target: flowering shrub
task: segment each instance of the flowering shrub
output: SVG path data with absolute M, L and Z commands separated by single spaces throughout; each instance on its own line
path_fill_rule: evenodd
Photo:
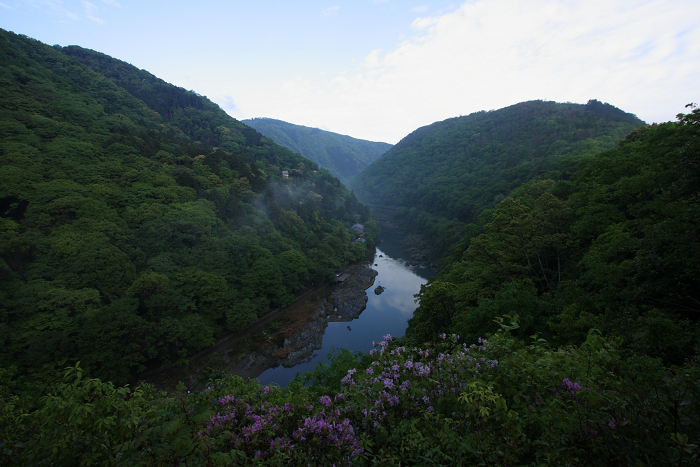
M 320 399 L 320 405 L 315 408 L 312 404 L 276 403 L 272 401 L 264 401 L 259 405 L 251 405 L 240 396 L 229 395 L 219 398 L 214 405 L 216 412 L 198 434 L 206 443 L 210 452 L 230 452 L 232 462 L 272 465 L 311 458 L 321 460 L 321 465 L 351 465 L 350 459 L 362 453 L 357 434 L 347 418 L 342 417 L 339 409 L 333 409 L 330 397 L 324 395 Z M 272 393 L 269 387 L 264 387 L 263 396 Z
M 345 369 L 335 391 L 320 393 L 296 380 L 284 389 L 230 376 L 210 381 L 205 391 L 168 397 L 140 390 L 126 397 L 108 385 L 85 379 L 62 385 L 59 393 L 45 400 L 45 408 L 26 416 L 9 412 L 13 408 L 6 403 L 2 420 L 21 420 L 22 444 L 4 445 L 0 459 L 3 465 L 38 465 L 37 452 L 47 453 L 47 463 L 64 464 L 98 439 L 107 440 L 90 458 L 92 463 L 128 465 L 307 465 L 311 466 L 400 465 L 693 465 L 697 463 L 700 434 L 700 371 L 696 364 L 670 369 L 645 357 L 622 357 L 611 343 L 592 331 L 583 346 L 553 349 L 540 338 L 528 345 L 509 336 L 507 329 L 517 327 L 513 322 L 496 335 L 467 346 L 456 336 L 443 335 L 439 342 L 423 348 L 407 348 L 387 335 L 366 358 L 340 353 L 342 367 L 355 361 L 357 368 Z M 77 418 L 70 414 L 111 413 L 113 407 L 128 415 L 129 428 L 101 423 L 98 418 Z M 314 378 L 327 388 L 328 379 L 319 370 Z M 54 439 L 46 435 L 59 429 L 66 436 Z M 335 361 L 324 371 L 339 375 Z
M 457 399 L 470 382 L 482 372 L 489 370 L 498 364 L 497 360 L 484 357 L 488 343 L 483 340 L 483 346 L 458 345 L 459 336 L 453 335 L 450 339 L 432 349 L 407 349 L 402 346 L 389 347 L 392 337 L 386 334 L 383 341 L 373 345 L 378 348 L 371 353 L 375 358 L 363 374 L 351 369 L 342 380 L 342 396 L 359 409 L 354 411 L 357 422 L 370 431 L 383 422 L 412 418 L 426 412 L 463 417 Z M 448 337 L 443 334 L 443 341 Z

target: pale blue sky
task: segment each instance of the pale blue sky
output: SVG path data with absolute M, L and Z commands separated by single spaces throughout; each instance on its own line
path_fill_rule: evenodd
M 269 117 L 371 140 L 394 143 L 418 127 L 458 115 L 498 108 L 532 99 L 580 102 L 593 98 L 608 102 L 649 122 L 672 120 L 687 102 L 700 101 L 700 1 L 593 0 L 579 1 L 529 0 L 478 0 L 470 2 L 373 0 L 337 1 L 258 0 L 254 1 L 0 0 L 0 27 L 38 39 L 48 44 L 78 45 L 103 52 L 144 69 L 169 82 L 208 96 L 236 118 Z

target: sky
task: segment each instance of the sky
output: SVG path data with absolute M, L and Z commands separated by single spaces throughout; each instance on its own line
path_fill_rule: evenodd
M 51 45 L 77 45 L 111 55 L 148 71 L 166 81 L 208 97 L 237 119 L 267 117 L 369 140 L 394 144 L 420 126 L 477 111 L 497 109 L 528 100 L 586 103 L 590 99 L 607 102 L 635 115 L 648 123 L 673 120 L 690 102 L 700 102 L 700 0 L 590 0 L 568 1 L 542 0 L 471 0 L 466 2 L 393 0 L 227 0 L 171 1 L 123 0 L 0 0 L 0 28 L 31 37 Z

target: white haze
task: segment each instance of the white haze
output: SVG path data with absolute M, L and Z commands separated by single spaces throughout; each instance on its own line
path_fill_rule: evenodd
M 440 16 L 420 18 L 413 23 L 415 35 L 393 50 L 374 50 L 367 54 L 361 72 L 350 75 L 341 73 L 324 81 L 302 77 L 288 80 L 278 88 L 238 96 L 236 103 L 245 116 L 268 116 L 299 124 L 324 127 L 360 138 L 394 143 L 416 128 L 443 119 L 480 110 L 494 109 L 533 99 L 583 103 L 592 98 L 610 103 L 635 114 L 647 122 L 672 120 L 685 104 L 698 99 L 700 68 L 700 30 L 697 25 L 700 14 L 700 2 L 682 1 L 588 1 L 568 2 L 548 1 L 484 0 L 462 4 L 456 11 Z

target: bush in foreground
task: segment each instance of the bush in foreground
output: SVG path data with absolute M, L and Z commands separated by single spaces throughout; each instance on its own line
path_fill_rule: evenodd
M 296 380 L 286 388 L 266 387 L 234 377 L 211 380 L 204 391 L 168 397 L 144 386 L 132 391 L 83 376 L 79 368 L 68 368 L 65 381 L 44 398 L 38 411 L 22 414 L 20 399 L 2 390 L 2 465 L 399 465 L 696 465 L 700 435 L 700 371 L 696 363 L 668 369 L 654 359 L 621 355 L 614 344 L 592 329 L 582 346 L 555 349 L 536 337 L 529 345 L 509 336 L 518 323 L 514 319 L 489 339 L 467 347 L 455 334 L 430 347 L 406 349 L 387 336 L 364 359 L 364 364 L 347 371 L 336 391 L 321 392 Z M 335 361 L 323 371 L 335 372 L 338 365 Z M 338 358 L 338 363 L 347 366 L 349 359 Z

